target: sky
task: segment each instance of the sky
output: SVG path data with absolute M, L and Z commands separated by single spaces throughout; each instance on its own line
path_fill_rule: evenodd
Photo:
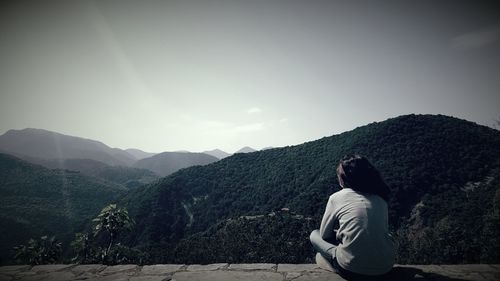
M 184 150 L 201 151 L 218 148 L 231 153 L 248 145 L 256 149 L 293 145 L 348 131 L 360 126 L 405 114 L 445 114 L 495 128 L 500 117 L 500 10 L 494 1 L 276 1 L 272 0 L 260 1 L 131 1 L 2 1 L 0 5 L 0 135 L 10 129 L 39 128 L 101 141 L 112 147 L 141 149 L 152 152 Z

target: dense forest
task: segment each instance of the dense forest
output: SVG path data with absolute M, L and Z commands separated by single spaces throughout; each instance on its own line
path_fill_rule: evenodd
M 356 153 L 366 156 L 379 170 L 391 189 L 389 204 L 391 232 L 398 244 L 398 263 L 500 263 L 500 136 L 499 131 L 467 121 L 440 115 L 406 115 L 360 127 L 351 131 L 298 145 L 244 154 L 237 154 L 208 165 L 191 167 L 137 188 L 103 197 L 127 209 L 134 224 L 117 242 L 127 262 L 150 263 L 272 262 L 311 263 L 314 252 L 308 240 L 309 232 L 318 227 L 329 195 L 339 189 L 335 173 L 336 164 L 343 155 Z M 76 231 L 90 230 L 90 219 L 98 214 L 97 200 L 86 197 L 96 204 L 93 214 L 86 213 L 78 218 L 81 228 Z M 34 177 L 29 182 L 40 182 L 40 178 Z M 119 200 L 114 200 L 118 194 L 124 194 Z M 54 169 L 51 174 L 63 173 Z M 17 200 L 10 204 L 22 204 Z M 10 211 L 6 206 L 2 213 Z M 17 173 L 21 178 L 22 170 Z M 84 225 L 85 218 L 89 223 Z
M 232 219 L 228 219 L 210 227 L 207 231 L 191 235 L 179 242 L 174 251 L 172 259 L 175 263 L 216 263 L 220 262 L 239 263 L 293 263 L 314 262 L 304 257 L 311 257 L 312 250 L 308 238 L 311 230 L 316 226 L 311 219 L 285 211 L 277 210 L 265 215 L 249 216 L 244 216 Z
M 91 220 L 102 207 L 116 200 L 127 191 L 125 187 L 95 178 L 86 176 L 79 173 L 63 170 L 52 170 L 32 164 L 6 154 L 0 154 L 0 236 L 0 260 L 3 264 L 11 261 L 14 254 L 13 247 L 26 242 L 31 238 L 36 238 L 46 235 L 55 236 L 66 246 L 64 250 L 67 255 L 71 254 L 68 247 L 76 232 L 88 226 Z
M 335 174 L 336 164 L 343 155 L 356 153 L 367 156 L 380 171 L 391 188 L 390 209 L 391 230 L 399 245 L 398 263 L 459 263 L 500 262 L 498 255 L 498 188 L 500 160 L 500 132 L 471 122 L 439 115 L 407 115 L 357 128 L 348 132 L 295 146 L 273 149 L 247 154 L 237 154 L 207 166 L 184 169 L 155 183 L 132 191 L 120 203 L 127 207 L 138 224 L 124 242 L 152 255 L 150 262 L 190 262 L 178 256 L 192 244 L 194 248 L 216 225 L 245 216 L 264 215 L 281 208 L 286 208 L 311 220 L 306 233 L 318 226 L 328 196 L 339 189 Z M 253 255 L 263 256 L 276 262 L 281 255 L 282 248 L 278 246 L 269 252 L 269 247 L 256 242 L 252 251 L 227 251 L 226 260 L 254 261 Z M 256 233 L 255 241 L 259 241 L 260 236 L 275 231 L 272 221 L 262 220 L 257 223 L 241 224 L 241 233 Z M 209 246 L 226 245 L 229 249 L 249 246 L 238 244 L 238 239 L 230 246 L 220 233 L 215 233 L 206 245 L 207 252 L 216 251 Z M 300 252 L 306 253 L 293 261 L 298 262 L 308 261 L 313 255 L 310 245 L 304 243 Z M 222 261 L 220 256 L 203 255 L 196 262 Z M 302 231 L 298 227 L 295 232 L 302 235 Z M 281 231 L 294 232 L 288 228 Z

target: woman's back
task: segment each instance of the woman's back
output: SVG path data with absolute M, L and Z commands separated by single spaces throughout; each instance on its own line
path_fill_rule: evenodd
M 366 276 L 382 275 L 390 271 L 394 263 L 395 257 L 395 247 L 392 238 L 388 232 L 388 208 L 387 201 L 389 200 L 390 190 L 375 167 L 364 157 L 356 155 L 342 157 L 336 169 L 337 176 L 341 190 L 333 194 L 329 198 L 319 231 L 315 230 L 311 232 L 310 239 L 314 247 L 323 258 L 332 265 L 334 270 L 341 275 L 352 276 L 351 274 Z
M 353 272 L 368 275 L 376 275 L 388 272 L 392 267 L 394 263 L 395 253 L 395 247 L 393 241 L 388 232 L 388 213 L 386 201 L 377 195 L 357 192 L 349 188 L 345 188 L 330 196 L 320 229 L 321 236 L 326 240 L 332 240 L 333 235 L 339 243 L 337 247 L 335 255 L 337 261 L 341 267 Z

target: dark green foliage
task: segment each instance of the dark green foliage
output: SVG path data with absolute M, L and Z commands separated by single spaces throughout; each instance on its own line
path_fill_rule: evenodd
M 441 263 L 445 264 L 456 263 L 469 263 L 496 262 L 500 260 L 498 253 L 499 247 L 498 239 L 500 223 L 498 212 L 498 204 L 495 208 L 495 198 L 499 192 L 500 180 L 500 169 L 494 169 L 491 174 L 482 181 L 466 185 L 461 188 L 457 188 L 459 192 L 449 189 L 442 193 L 423 197 L 421 203 L 415 208 L 411 218 L 404 226 L 406 233 L 400 233 L 398 240 L 404 247 L 399 249 L 400 257 L 404 254 L 404 261 L 411 263 Z
M 56 235 L 65 246 L 73 239 L 75 233 L 84 229 L 96 215 L 102 207 L 115 200 L 126 191 L 126 188 L 73 172 L 47 169 L 40 166 L 34 165 L 5 154 L 0 154 L 0 236 L 0 258 L 6 262 L 11 261 L 13 255 L 12 247 L 23 243 L 33 237 L 39 237 L 43 235 Z
M 484 219 L 484 224 L 481 235 L 480 240 L 481 238 L 480 245 L 481 246 L 480 261 L 482 263 L 498 263 L 500 260 L 500 215 L 496 212 L 497 213 L 487 214 Z M 497 194 L 499 193 L 497 190 Z
M 135 188 L 144 184 L 146 184 L 158 179 L 158 175 L 149 170 L 122 166 L 111 166 L 102 162 L 90 159 L 47 159 L 22 156 L 22 158 L 28 162 L 40 165 L 52 169 L 57 169 L 81 172 L 84 175 L 101 179 L 112 183 L 121 185 L 128 188 Z
M 62 251 L 62 244 L 57 241 L 55 237 L 42 236 L 39 240 L 30 239 L 26 245 L 20 245 L 13 248 L 16 252 L 14 259 L 18 261 L 23 264 L 37 265 L 46 264 L 50 264 L 60 262 Z
M 485 244 L 491 245 L 498 225 L 495 215 L 487 212 L 498 185 L 465 191 L 467 186 L 475 182 L 485 182 L 488 177 L 499 178 L 498 173 L 494 173 L 496 167 L 500 167 L 500 133 L 496 130 L 458 119 L 439 115 L 407 115 L 364 126 L 348 132 L 295 146 L 268 150 L 247 154 L 237 154 L 207 166 L 184 169 L 158 182 L 131 192 L 124 200 L 138 225 L 127 240 L 141 249 L 156 248 L 168 249 L 152 254 L 152 259 L 170 263 L 181 256 L 174 256 L 169 249 L 177 245 L 200 244 L 199 240 L 187 238 L 200 236 L 210 244 L 224 243 L 222 236 L 215 242 L 214 238 L 203 238 L 203 234 L 218 223 L 241 216 L 265 214 L 284 207 L 313 219 L 310 230 L 318 227 L 328 196 L 339 189 L 335 173 L 337 162 L 343 155 L 357 153 L 365 156 L 379 169 L 392 191 L 390 202 L 390 220 L 391 228 L 399 239 L 400 249 L 398 259 L 399 263 L 462 262 L 489 260 L 495 248 L 486 249 Z M 430 241 L 444 237 L 440 253 L 432 252 Z M 251 261 L 250 256 L 236 253 L 234 257 L 226 254 L 226 260 Z M 417 220 L 411 216 L 420 201 L 425 207 L 419 211 L 424 214 Z M 484 220 L 489 221 L 488 234 L 481 236 Z M 304 254 L 297 262 L 305 262 L 311 256 Z M 466 206 L 471 211 L 457 211 Z
M 314 227 L 311 219 L 285 212 L 274 212 L 268 215 L 241 217 L 224 221 L 210 228 L 205 232 L 192 235 L 180 241 L 175 251 L 174 263 L 215 263 L 219 262 L 240 263 L 244 262 L 261 263 L 290 263 L 311 262 L 314 253 L 310 246 L 309 237 L 310 229 Z
M 115 183 L 120 184 L 128 188 L 136 188 L 143 185 L 155 181 L 160 177 L 154 173 L 146 169 L 133 168 L 129 167 L 117 166 L 108 166 L 98 171 L 97 175 L 93 175 L 93 176 Z
M 126 264 L 146 264 L 150 263 L 149 260 L 149 255 L 145 252 L 141 251 L 137 249 L 128 247 L 120 244 L 116 244 L 111 249 L 102 262 L 102 263 L 107 265 Z
M 83 264 L 100 263 L 109 265 L 118 264 L 128 264 L 132 263 L 143 264 L 149 261 L 149 255 L 136 249 L 125 246 L 120 243 L 116 243 L 119 239 L 119 235 L 131 230 L 135 223 L 128 215 L 128 211 L 123 208 L 119 208 L 114 204 L 110 204 L 102 209 L 98 216 L 92 220 L 94 224 L 93 229 L 93 237 L 86 233 L 77 233 L 74 240 L 71 244 L 75 255 L 72 261 Z
M 94 223 L 93 232 L 95 237 L 104 232 L 107 237 L 109 242 L 108 246 L 102 251 L 102 256 L 103 260 L 109 259 L 108 258 L 109 253 L 113 246 L 119 234 L 125 231 L 130 231 L 135 223 L 129 216 L 127 210 L 123 208 L 119 208 L 114 204 L 110 204 L 102 209 L 98 216 L 92 220 Z
M 71 242 L 71 246 L 75 255 L 72 259 L 72 262 L 76 263 L 85 264 L 89 264 L 96 263 L 100 261 L 100 254 L 95 248 L 93 244 L 92 238 L 90 237 L 88 233 L 75 233 L 75 239 Z

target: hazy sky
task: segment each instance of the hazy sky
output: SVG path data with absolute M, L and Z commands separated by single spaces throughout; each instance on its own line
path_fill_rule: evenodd
M 181 150 L 199 151 L 217 148 L 232 152 L 246 145 L 256 148 L 297 144 L 346 131 L 371 122 L 411 113 L 437 113 L 450 115 L 491 126 L 500 118 L 500 9 L 491 2 L 481 1 L 396 1 L 392 2 L 372 1 L 209 1 L 19 1 L 0 4 L 0 135 L 9 129 L 38 128 L 99 140 L 113 147 L 141 149 L 154 152 Z

